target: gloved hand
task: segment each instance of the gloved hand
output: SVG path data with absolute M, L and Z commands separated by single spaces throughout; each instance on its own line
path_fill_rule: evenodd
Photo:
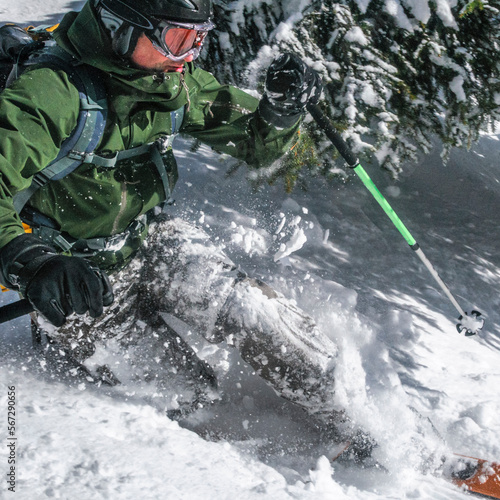
M 0 27 L 0 60 L 10 60 L 15 61 L 23 47 L 35 43 L 31 36 L 19 26 L 11 24 L 7 24 Z
M 322 89 L 321 80 L 317 72 L 308 66 L 298 57 L 292 53 L 285 53 L 276 58 L 269 66 L 266 79 L 264 96 L 259 105 L 261 116 L 270 123 L 276 126 L 286 128 L 293 125 L 305 111 L 307 103 L 318 104 Z
M 89 312 L 90 316 L 95 318 L 103 314 L 103 306 L 110 306 L 114 299 L 112 289 L 107 275 L 90 264 L 87 260 L 77 257 L 69 257 L 60 255 L 51 247 L 32 235 L 26 234 L 17 237 L 0 250 L 0 276 L 4 285 L 21 292 L 44 317 L 57 327 L 62 326 L 65 322 L 67 317 L 73 313 L 82 314 Z

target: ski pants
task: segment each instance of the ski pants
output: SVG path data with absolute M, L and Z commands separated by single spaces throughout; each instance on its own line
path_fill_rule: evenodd
M 115 294 L 115 301 L 100 318 L 72 315 L 63 327 L 56 329 L 42 322 L 41 327 L 48 335 L 53 345 L 96 373 L 111 374 L 113 380 L 141 380 L 156 384 L 158 393 L 176 393 L 175 402 L 170 402 L 170 409 L 181 415 L 214 399 L 215 374 L 212 366 L 200 361 L 185 335 L 178 335 L 164 317 L 173 318 L 211 343 L 227 341 L 238 350 L 242 358 L 283 397 L 301 406 L 313 415 L 333 411 L 334 378 L 333 373 L 337 351 L 336 345 L 318 329 L 313 320 L 290 301 L 263 283 L 240 272 L 203 230 L 180 219 L 169 219 L 164 217 L 152 223 L 145 245 L 128 267 L 110 276 Z

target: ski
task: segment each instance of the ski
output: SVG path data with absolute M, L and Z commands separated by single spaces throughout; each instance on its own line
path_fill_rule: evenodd
M 458 454 L 453 454 L 453 456 L 447 458 L 443 458 L 443 467 L 440 471 L 439 476 L 472 494 L 485 498 L 500 499 L 500 463 L 485 460 Z M 376 462 L 358 463 L 351 449 L 351 442 L 345 441 L 338 443 L 332 451 L 331 458 L 332 463 L 336 461 L 354 464 L 363 468 L 371 468 L 375 467 L 382 470 L 386 469 Z
M 455 454 L 453 462 L 450 466 L 446 467 L 444 473 L 444 477 L 456 485 L 474 494 L 487 498 L 500 499 L 500 463 L 492 462 L 486 460 Z

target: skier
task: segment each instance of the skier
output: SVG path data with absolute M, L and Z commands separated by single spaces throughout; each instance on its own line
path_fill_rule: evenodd
M 79 12 L 68 12 L 53 35 L 56 42 L 78 64 L 92 67 L 105 90 L 108 111 L 104 131 L 98 146 L 77 169 L 60 179 L 34 185 L 31 180 L 60 154 L 60 149 L 78 123 L 82 96 L 67 72 L 46 64 L 33 65 L 4 91 L 0 98 L 0 274 L 2 285 L 19 292 L 35 306 L 34 328 L 38 337 L 47 335 L 54 352 L 93 369 L 93 373 L 112 384 L 121 379 L 102 361 L 104 352 L 127 349 L 131 374 L 145 380 L 155 379 L 160 389 L 182 379 L 184 386 L 170 415 L 183 415 L 210 402 L 215 381 L 211 369 L 197 358 L 192 349 L 164 322 L 163 312 L 179 319 L 215 343 L 229 336 L 243 358 L 283 396 L 303 407 L 328 429 L 338 414 L 333 403 L 336 345 L 317 328 L 313 320 L 289 301 L 264 284 L 247 276 L 234 265 L 201 229 L 168 216 L 169 197 L 178 176 L 170 138 L 179 130 L 256 168 L 268 165 L 285 153 L 295 141 L 307 101 L 317 102 L 322 89 L 318 75 L 297 57 L 287 53 L 269 66 L 266 91 L 260 101 L 232 86 L 219 84 L 213 76 L 193 64 L 214 24 L 211 0 L 89 0 Z M 15 198 L 28 188 L 34 189 L 18 215 Z M 20 218 L 31 226 L 32 233 L 25 233 Z

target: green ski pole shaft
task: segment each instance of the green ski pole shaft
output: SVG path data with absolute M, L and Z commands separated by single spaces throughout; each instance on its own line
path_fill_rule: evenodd
M 412 248 L 416 245 L 418 246 L 416 241 L 389 203 L 381 193 L 360 163 L 358 162 L 356 166 L 353 169 L 365 186 L 382 208 L 406 241 Z
M 307 108 L 311 115 L 322 129 L 348 164 L 355 172 L 372 195 L 393 223 L 410 247 L 414 251 L 443 291 L 462 317 L 466 316 L 465 312 L 441 278 L 416 241 L 389 203 L 381 193 L 360 163 L 358 159 L 317 105 L 308 104 Z
M 380 192 L 367 173 L 359 162 L 353 169 L 373 196 L 391 220 L 400 233 L 407 242 L 412 250 L 414 250 L 417 255 L 423 263 L 440 287 L 462 317 L 466 317 L 466 314 L 449 289 L 443 281 L 414 238 L 387 201 Z

